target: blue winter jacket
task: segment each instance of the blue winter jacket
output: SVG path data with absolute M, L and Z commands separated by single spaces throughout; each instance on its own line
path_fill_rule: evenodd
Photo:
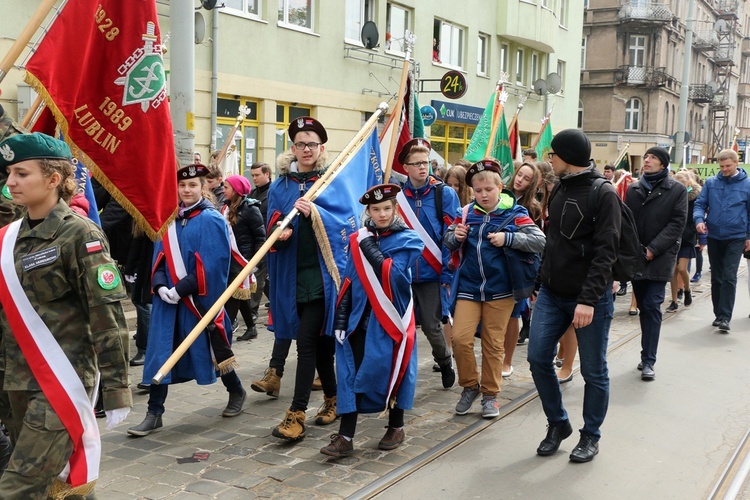
M 736 176 L 726 177 L 720 172 L 714 177 L 707 179 L 703 188 L 695 203 L 693 218 L 696 225 L 702 222 L 706 224 L 709 238 L 720 240 L 743 239 L 750 239 L 750 180 L 747 174 L 742 168 Z

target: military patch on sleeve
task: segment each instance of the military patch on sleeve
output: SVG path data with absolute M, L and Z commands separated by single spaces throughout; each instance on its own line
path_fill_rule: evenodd
M 102 245 L 100 240 L 93 240 L 95 241 L 87 242 L 86 245 L 87 253 L 90 254 L 97 252 L 101 252 L 102 250 Z
M 12 199 L 12 196 L 7 185 L 8 184 L 4 185 L 1 192 L 2 192 L 2 196 L 10 200 Z
M 105 290 L 112 290 L 120 285 L 120 277 L 117 268 L 112 264 L 106 264 L 104 265 L 100 265 L 97 269 L 97 280 L 101 288 Z

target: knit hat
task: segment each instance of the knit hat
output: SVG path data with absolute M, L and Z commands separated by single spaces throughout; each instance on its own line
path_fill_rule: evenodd
M 225 179 L 225 182 L 229 184 L 236 193 L 240 196 L 245 196 L 251 193 L 252 188 L 251 184 L 248 179 L 243 176 L 237 175 L 231 175 Z
M 658 158 L 664 168 L 668 168 L 670 163 L 670 157 L 668 152 L 666 149 L 659 147 L 651 147 L 645 152 L 644 157 L 646 153 L 647 154 L 651 154 L 657 158 Z
M 591 155 L 591 144 L 587 136 L 579 129 L 566 129 L 556 133 L 551 143 L 552 151 L 566 163 L 572 165 L 582 167 L 588 167 Z
M 23 134 L 15 135 L 3 141 L 0 145 L 0 168 L 4 168 L 11 165 L 27 160 L 36 159 L 61 159 L 70 160 L 72 155 L 69 146 L 64 142 L 47 135 L 40 133 L 34 133 L 32 134 Z

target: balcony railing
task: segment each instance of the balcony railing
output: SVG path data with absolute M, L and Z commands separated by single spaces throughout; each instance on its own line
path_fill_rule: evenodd
M 717 13 L 721 16 L 728 16 L 737 17 L 738 13 L 739 5 L 739 0 L 718 0 L 716 7 Z
M 618 13 L 618 18 L 622 21 L 643 20 L 647 21 L 670 22 L 674 17 L 667 2 L 647 1 L 636 0 L 626 1 Z
M 713 101 L 714 95 L 714 91 L 708 85 L 702 84 L 690 84 L 689 87 L 689 100 L 696 103 L 709 103 Z
M 616 75 L 617 83 L 625 85 L 652 87 L 661 87 L 665 85 L 668 78 L 665 67 L 637 66 L 630 65 L 620 66 L 620 68 Z
M 693 39 L 693 45 L 695 49 L 702 50 L 715 50 L 719 44 L 719 40 L 717 35 L 715 31 L 711 30 L 707 30 L 703 31 L 695 31 Z

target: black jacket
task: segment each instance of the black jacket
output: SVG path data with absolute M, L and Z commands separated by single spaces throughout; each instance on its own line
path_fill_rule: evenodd
M 266 236 L 264 223 L 260 211 L 260 201 L 249 198 L 244 198 L 238 207 L 236 221 L 232 229 L 240 252 L 248 261 L 258 251 L 265 242 Z M 238 274 L 240 270 L 239 265 L 233 260 L 230 269 L 230 274 L 234 275 Z
M 655 256 L 653 260 L 647 262 L 642 274 L 634 280 L 642 279 L 669 282 L 672 278 L 683 231 L 686 225 L 688 205 L 686 188 L 668 175 L 650 191 L 639 181 L 630 185 L 626 194 L 625 203 L 633 213 L 641 244 L 651 250 Z
M 616 190 L 609 182 L 601 187 L 596 206 L 596 213 L 592 213 L 589 206 L 589 197 L 593 181 L 604 176 L 592 167 L 580 173 L 562 176 L 549 205 L 549 223 L 544 256 L 540 274 L 543 286 L 562 298 L 575 300 L 580 304 L 595 306 L 613 281 L 612 268 L 617 256 L 621 219 L 621 211 Z
M 131 288 L 131 292 L 133 300 L 140 303 L 152 303 L 151 278 L 153 251 L 153 242 L 145 235 L 139 236 L 134 236 L 131 244 L 127 262 L 123 269 L 123 274 L 128 275 L 136 275 L 136 281 Z
M 688 245 L 695 246 L 698 244 L 698 235 L 693 218 L 693 213 L 695 202 L 699 194 L 699 191 L 693 190 L 687 193 L 688 197 L 688 206 L 687 221 L 682 234 L 681 243 L 682 246 Z
M 268 192 L 271 185 L 271 181 L 265 185 L 260 187 L 256 187 L 251 191 L 250 197 L 260 202 L 260 211 L 265 225 L 267 219 L 267 202 Z

